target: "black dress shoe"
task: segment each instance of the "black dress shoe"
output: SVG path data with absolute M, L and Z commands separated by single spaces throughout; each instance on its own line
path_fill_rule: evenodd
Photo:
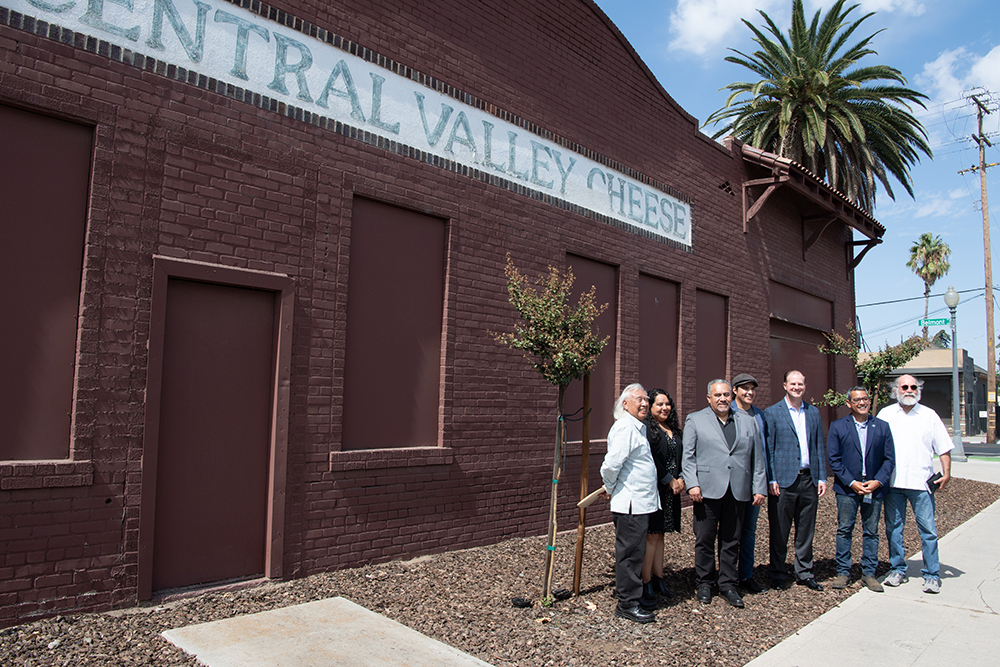
M 811 577 L 807 579 L 801 579 L 796 582 L 798 585 L 802 585 L 807 587 L 812 590 L 817 591 L 823 591 L 823 586 L 818 583 L 815 579 Z
M 737 591 L 733 588 L 729 588 L 720 591 L 720 596 L 726 600 L 731 606 L 738 608 L 744 608 L 744 601 Z
M 763 593 L 766 589 L 751 578 L 752 579 L 741 580 L 740 585 L 746 592 L 751 593 Z
M 712 595 L 711 586 L 707 584 L 702 584 L 697 587 L 696 592 L 696 599 L 703 604 L 710 604 L 712 600 Z
M 624 605 L 620 602 L 616 605 L 615 616 L 633 621 L 634 622 L 643 624 L 655 621 L 655 615 L 642 609 L 638 604 Z

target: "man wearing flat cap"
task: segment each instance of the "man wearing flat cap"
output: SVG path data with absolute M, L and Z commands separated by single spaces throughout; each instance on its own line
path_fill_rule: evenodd
M 752 578 L 755 559 L 756 530 L 761 506 L 747 503 L 741 529 L 738 574 L 741 588 L 748 593 L 759 593 L 766 590 Z M 766 442 L 766 431 L 764 419 L 764 411 L 753 404 L 759 382 L 750 373 L 741 373 L 733 378 L 732 385 L 734 393 L 735 407 L 756 420 L 761 437 L 762 442 Z

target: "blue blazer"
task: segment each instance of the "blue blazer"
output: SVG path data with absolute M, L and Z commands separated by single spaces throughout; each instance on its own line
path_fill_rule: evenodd
M 768 482 L 777 482 L 779 488 L 787 488 L 793 484 L 801 467 L 801 456 L 798 437 L 784 397 L 780 401 L 765 410 L 764 415 L 766 434 L 765 461 L 767 466 Z M 809 452 L 811 477 L 815 483 L 826 482 L 826 465 L 823 443 L 822 425 L 819 410 L 814 406 L 803 401 L 806 411 L 807 443 Z
M 834 489 L 836 493 L 844 495 L 857 495 L 850 488 L 851 481 L 862 481 L 862 465 L 861 446 L 852 414 L 831 423 L 827 444 L 831 471 L 835 474 Z M 887 493 L 891 474 L 894 468 L 894 445 L 889 424 L 883 420 L 869 415 L 867 425 L 867 452 L 865 456 L 865 466 L 868 479 L 875 479 L 881 483 L 880 488 L 873 494 L 875 498 L 881 498 Z

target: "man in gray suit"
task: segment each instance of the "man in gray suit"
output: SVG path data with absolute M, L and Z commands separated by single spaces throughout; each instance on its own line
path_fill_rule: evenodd
M 716 578 L 720 595 L 733 607 L 742 608 L 744 603 L 736 588 L 738 582 L 737 567 L 742 519 L 748 502 L 758 506 L 764 502 L 767 489 L 762 440 L 756 420 L 744 412 L 731 410 L 732 392 L 727 380 L 717 379 L 709 383 L 707 396 L 709 407 L 689 415 L 685 423 L 683 437 L 682 476 L 693 502 L 695 542 L 696 598 L 707 605 L 712 599 L 711 585 Z M 719 564 L 716 570 L 716 540 L 718 544 Z

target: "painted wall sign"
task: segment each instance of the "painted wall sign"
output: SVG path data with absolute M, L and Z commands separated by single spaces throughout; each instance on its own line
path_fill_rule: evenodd
M 437 156 L 517 182 L 532 189 L 684 245 L 691 246 L 691 209 L 690 204 L 517 126 L 337 48 L 228 3 L 211 0 L 0 0 L 1 6 L 110 43 L 304 109 Z

